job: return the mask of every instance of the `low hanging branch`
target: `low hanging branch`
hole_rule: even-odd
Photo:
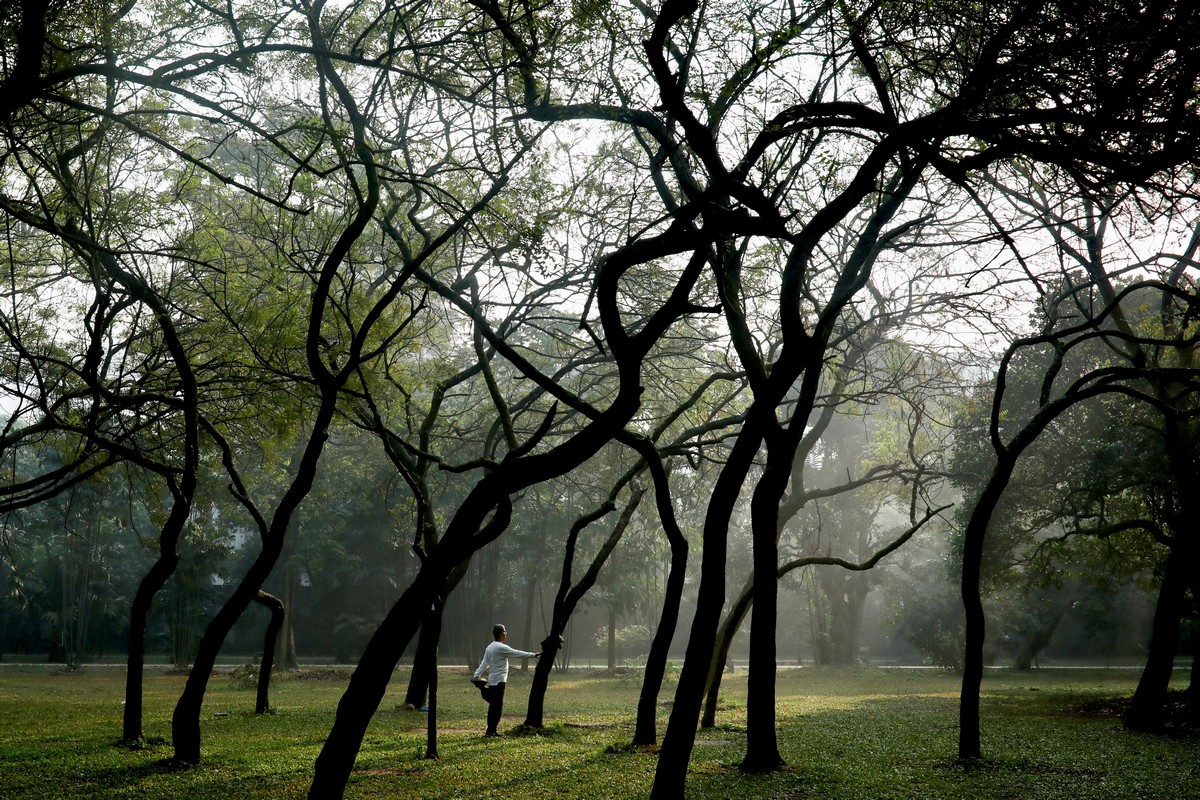
[[[856,563],[832,556],[811,556],[794,559],[780,566],[777,574],[779,579],[795,569],[806,566],[822,565],[837,566],[853,571],[864,571],[872,569],[882,559],[902,546],[930,520],[942,512],[951,508],[954,504],[946,504],[935,508],[927,508],[924,516],[895,539],[865,561]]]
[[[734,633],[738,630],[748,614],[753,601],[753,575],[750,575],[741,593],[732,605],[729,613],[717,634],[717,645],[710,663],[704,713],[701,722],[702,727],[710,727],[715,724],[715,711],[719,694],[723,666],[727,660]],[[924,516],[865,561],[855,563],[832,556],[807,556],[791,560],[779,566],[776,579],[781,579],[794,570],[808,566],[836,566],[853,571],[864,571],[872,569],[884,558],[901,547],[934,517],[951,508],[951,503],[934,508],[927,508]]]

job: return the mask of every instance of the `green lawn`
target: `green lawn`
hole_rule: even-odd
[[[957,678],[953,675],[921,670],[808,670],[786,670],[780,674],[780,743],[788,768],[767,776],[746,776],[736,769],[743,747],[745,675],[731,677],[717,728],[699,733],[688,786],[688,798],[768,798],[772,800],[911,798],[1063,799],[1200,798],[1200,738],[1137,735],[1124,732],[1108,701],[1132,692],[1136,673],[1117,671],[988,672],[984,686],[984,763],[965,768],[955,763]],[[170,763],[169,716],[184,678],[154,672],[147,679],[145,731],[151,746],[136,751],[115,746],[120,731],[123,676],[119,669],[92,668],[71,675],[49,668],[0,666],[0,799],[104,798],[304,798],[315,758],[330,727],[345,678],[286,677],[275,684],[272,716],[253,715],[254,693],[223,676],[214,676],[203,713],[203,765],[182,769]],[[442,676],[440,761],[423,760],[425,714],[398,708],[405,675],[398,674],[362,748],[347,798],[643,798],[652,779],[656,756],[622,747],[631,737],[637,686],[630,680],[584,671],[555,674],[547,702],[548,730],[541,735],[511,735],[499,740],[482,739],[484,705],[463,672]],[[522,718],[529,678],[516,674],[510,682],[504,727],[512,731]]]

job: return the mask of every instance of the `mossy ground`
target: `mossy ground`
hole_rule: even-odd
[[[745,675],[730,676],[717,727],[699,732],[688,784],[688,798],[798,800],[821,798],[855,800],[969,798],[1040,800],[1200,799],[1200,735],[1152,736],[1125,732],[1114,710],[1132,691],[1137,674],[1124,671],[1041,670],[1031,673],[988,672],[984,685],[984,761],[967,767],[955,761],[958,678],[929,670],[827,670],[807,668],[780,672],[779,739],[787,767],[769,775],[747,775],[736,769],[743,752]],[[0,800],[212,798],[305,798],[314,761],[331,726],[347,673],[330,672],[284,676],[273,686],[271,715],[253,714],[254,692],[240,681],[215,675],[203,709],[203,764],[185,769],[170,761],[169,718],[184,677],[150,672],[146,681],[145,747],[118,747],[124,675],[117,669],[88,668],[72,674],[50,668],[0,667]],[[638,686],[631,679],[587,670],[554,674],[547,702],[547,729],[537,736],[514,732],[523,716],[528,677],[511,677],[502,740],[482,738],[484,705],[463,674],[443,673],[441,681],[439,761],[424,760],[425,713],[399,708],[406,675],[400,672],[367,734],[347,798],[553,798],[589,800],[646,798],[656,765],[653,750],[629,748]],[[660,731],[670,710],[663,704]]]

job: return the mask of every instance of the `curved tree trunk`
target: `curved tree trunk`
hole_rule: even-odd
[[[304,448],[291,485],[277,506],[275,516],[262,535],[262,549],[243,578],[206,628],[200,642],[194,663],[172,716],[172,735],[175,759],[187,763],[200,763],[200,714],[209,679],[219,651],[233,626],[257,596],[281,555],[286,531],[293,515],[312,486],[336,402],[336,393],[330,392],[326,396],[314,420],[312,432]]]
[[[270,681],[274,665],[274,660],[279,632],[283,628],[286,610],[281,600],[259,589],[254,600],[268,609],[271,615],[264,636],[263,652],[258,679],[255,714],[265,714],[270,711],[269,702]]]
[[[533,729],[541,729],[544,724],[544,706],[549,677],[555,657],[561,647],[564,640],[557,626],[552,626],[550,633],[541,643],[541,654],[536,663],[528,700],[526,717],[522,726]]]
[[[1146,662],[1124,722],[1126,729],[1141,731],[1158,731],[1164,727],[1168,716],[1167,699],[1179,638],[1181,618],[1184,612],[1186,593],[1193,568],[1182,547],[1177,543],[1172,548],[1166,562],[1158,599],[1156,604]]]
[[[251,602],[255,600],[260,587],[268,576],[278,554],[279,547],[265,548],[234,592],[210,622],[201,639],[194,662],[183,691],[176,704],[172,719],[172,736],[175,759],[185,763],[199,763],[201,741],[199,719],[204,697],[217,655],[229,632]]]
[[[751,578],[747,583],[733,605],[717,633],[717,643],[710,666],[704,708],[700,724],[702,728],[713,727],[715,723],[715,716],[723,674],[733,642],[751,607],[753,600],[753,583]]]
[[[1172,472],[1177,506],[1169,516],[1169,550],[1154,616],[1146,663],[1124,722],[1127,729],[1145,731],[1159,730],[1166,724],[1168,692],[1178,647],[1181,621],[1186,609],[1186,593],[1196,580],[1198,567],[1195,560],[1200,547],[1200,533],[1197,529],[1200,506],[1195,494],[1200,477],[1192,450],[1195,438],[1176,415],[1164,415],[1164,442]]]
[[[437,567],[428,565],[420,570],[414,581],[391,609],[368,643],[339,704],[334,725],[315,764],[314,777],[308,796],[312,800],[333,800],[341,798],[365,731],[383,696],[389,679],[405,648],[419,628],[420,615],[412,613],[412,609],[427,607],[438,592]]]
[[[659,623],[648,655],[638,705],[633,744],[641,746],[654,745],[657,740],[657,713],[658,697],[666,670],[670,645],[676,630],[686,577],[686,566],[688,555],[687,541],[673,519],[664,522],[664,526],[671,548],[671,558]],[[662,497],[663,489],[657,487],[659,506],[670,500]]]
[[[140,584],[130,611],[130,634],[127,658],[126,699],[123,721],[123,737],[127,742],[141,739],[142,706],[142,687],[145,652],[145,635],[150,608],[154,597],[174,571],[178,563],[177,544],[189,516],[198,481],[200,419],[198,409],[198,386],[188,355],[167,305],[142,279],[122,268],[114,255],[88,235],[76,232],[77,238],[91,248],[106,272],[152,310],[179,378],[182,403],[184,455],[178,486],[171,484],[173,499],[171,512],[160,533],[160,556]]]
[[[745,426],[740,433],[713,489],[705,519],[700,579],[695,613],[679,682],[659,755],[650,800],[683,800],[688,765],[694,745],[697,724],[716,632],[725,600],[725,577],[729,524],[742,487],[762,440],[761,434],[753,427]]]
[[[336,800],[342,797],[368,725],[383,698],[390,678],[404,650],[416,634],[423,616],[415,609],[428,609],[443,593],[447,577],[464,560],[499,535],[509,525],[512,509],[506,493],[497,498],[498,507],[488,502],[497,488],[485,477],[467,498],[442,539],[422,564],[412,582],[389,611],[370,639],[338,705],[334,724],[315,763],[313,780],[308,796],[311,800]],[[480,531],[481,523],[494,507],[496,512]]]
[[[965,614],[965,648],[963,674],[960,696],[958,758],[964,760],[981,758],[980,727],[980,693],[984,666],[983,659],[986,620],[982,602],[981,585],[983,546],[990,519],[1011,478],[1017,457],[1022,448],[1014,448],[999,455],[997,463],[972,512],[963,536],[961,591]],[[1029,441],[1036,437],[1035,433],[1030,436]]]
[[[563,634],[580,600],[594,585],[602,568],[622,537],[639,505],[644,494],[644,489],[634,489],[631,497],[609,535],[578,582],[572,586],[571,575],[578,536],[586,526],[608,514],[614,506],[611,499],[596,510],[579,518],[572,526],[565,549],[560,586],[555,600],[550,633],[541,643],[543,649],[536,668],[528,700],[525,727],[539,729],[544,726],[544,700],[554,656],[562,646]],[[610,647],[613,640],[615,610],[610,609]]]
[[[985,620],[981,591],[983,548],[990,519],[1010,481],[1019,457],[1059,415],[1090,396],[1084,391],[1045,403],[1005,447],[1001,442],[995,427],[992,436],[997,459],[990,476],[979,496],[963,534],[961,593],[965,615],[965,647],[960,698],[958,759],[963,760],[981,758],[980,725],[980,693],[984,666]],[[1002,396],[1003,384],[999,383],[992,411],[992,426],[998,426],[1000,410],[998,400]]]
[[[125,699],[123,711],[123,742],[134,743],[142,739],[143,699],[143,688],[147,623],[153,599],[165,584],[178,565],[179,559],[174,543],[178,537],[178,533],[169,540],[164,526],[164,533],[160,540],[160,556],[141,581],[130,608],[130,626],[127,655]]]

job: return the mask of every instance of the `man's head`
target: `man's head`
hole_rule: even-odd
[[[506,637],[506,629],[504,625],[500,624],[495,624],[492,630],[495,641],[503,641]]]

